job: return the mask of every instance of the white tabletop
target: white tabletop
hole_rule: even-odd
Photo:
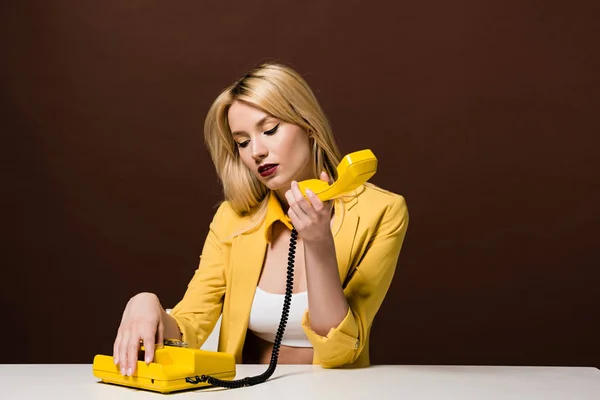
[[[485,400],[508,399],[541,399],[545,400],[564,399],[600,400],[600,370],[594,368],[576,367],[513,367],[451,366],[372,366],[368,368],[355,370],[325,369],[310,365],[278,365],[274,374],[267,382],[254,386],[235,389],[208,388],[166,395],[102,383],[92,375],[92,365],[77,365],[25,364],[7,365],[0,365],[0,398],[13,400],[22,399],[115,399],[183,398],[224,399],[318,399],[405,400],[436,399]],[[256,375],[265,371],[265,365],[238,365],[237,378]]]

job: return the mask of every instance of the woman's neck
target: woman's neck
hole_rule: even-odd
[[[279,189],[275,191],[275,194],[277,198],[281,205],[281,206],[285,213],[287,213],[288,208],[289,210],[289,205],[285,196],[285,194],[289,188],[287,189]]]

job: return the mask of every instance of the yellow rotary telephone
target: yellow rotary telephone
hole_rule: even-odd
[[[189,348],[185,342],[168,339],[162,344],[157,345],[153,362],[147,364],[139,357],[136,372],[133,376],[121,376],[118,366],[114,364],[112,355],[95,355],[93,362],[93,374],[103,382],[163,393],[167,393],[207,386],[218,386],[230,388],[254,385],[266,381],[275,370],[279,348],[287,320],[287,310],[290,306],[293,281],[294,248],[298,233],[293,229],[290,244],[290,255],[288,265],[288,276],[282,316],[273,348],[273,354],[270,365],[264,373],[257,376],[234,380],[236,373],[236,366],[233,354]],[[298,182],[303,195],[308,187],[323,201],[335,198],[362,185],[376,173],[378,162],[372,151],[367,149],[351,153],[345,156],[337,167],[338,179],[332,184],[316,179]],[[142,345],[140,354],[145,350]]]

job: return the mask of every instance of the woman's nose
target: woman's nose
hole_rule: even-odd
[[[252,141],[252,156],[255,160],[259,160],[264,158],[268,155],[268,151],[266,147],[263,142],[259,139]]]

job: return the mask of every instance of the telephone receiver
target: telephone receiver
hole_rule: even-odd
[[[272,375],[276,367],[280,343],[286,326],[293,285],[293,273],[295,254],[295,247],[298,234],[294,228],[291,235],[288,261],[285,300],[279,327],[275,340],[270,364],[265,372],[260,375],[236,380],[236,364],[233,354],[190,348],[185,342],[175,339],[167,339],[156,347],[153,361],[147,365],[143,360],[144,345],[141,346],[136,371],[132,376],[121,376],[118,366],[114,364],[112,356],[99,354],[93,358],[93,374],[105,383],[112,384],[162,393],[168,393],[208,386],[235,388],[263,383]],[[351,153],[345,156],[337,167],[338,180],[330,184],[318,179],[310,179],[298,183],[303,195],[308,187],[323,201],[333,199],[359,187],[374,175],[377,170],[377,159],[369,149]]]
[[[306,189],[309,189],[317,195],[321,201],[325,201],[339,197],[345,193],[355,189],[366,182],[376,173],[378,165],[378,160],[370,149],[366,149],[351,153],[345,156],[337,167],[337,171],[338,179],[331,184],[319,179],[311,179],[299,182],[298,185],[303,195],[306,196]]]

